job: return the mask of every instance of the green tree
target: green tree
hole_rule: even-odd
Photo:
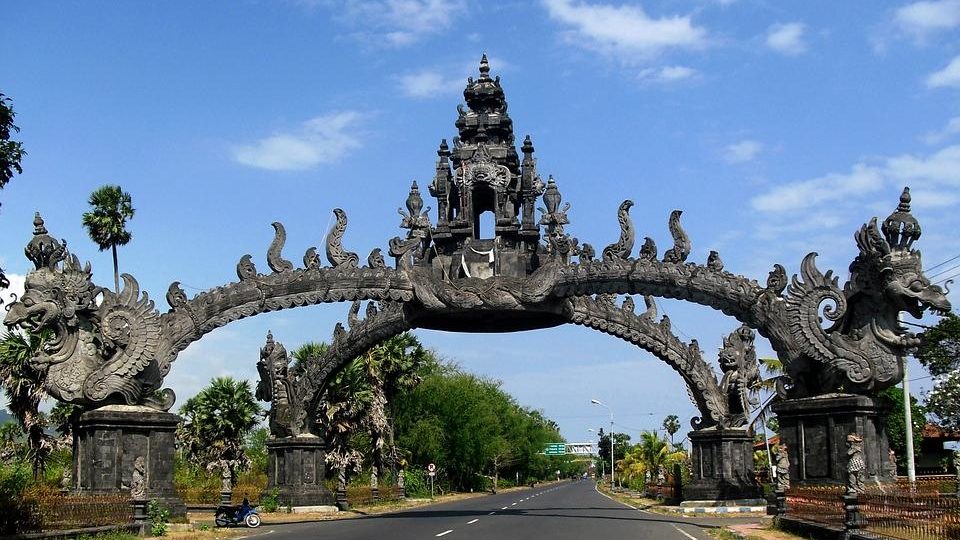
[[[47,397],[44,387],[44,374],[33,368],[29,362],[41,349],[47,337],[47,333],[30,333],[6,332],[0,340],[0,381],[5,389],[9,409],[20,425],[26,435],[28,451],[35,479],[42,479],[46,461],[51,449],[49,438],[45,432],[47,422],[45,416],[39,410],[39,403]]]
[[[182,419],[177,431],[178,444],[183,455],[187,460],[211,470],[215,468],[227,470],[234,479],[236,473],[249,467],[250,461],[245,451],[245,443],[248,435],[260,420],[261,409],[255,398],[248,382],[236,380],[230,377],[219,377],[213,379],[209,385],[184,403],[179,410]]]
[[[905,471],[907,454],[906,443],[906,421],[904,411],[904,402],[902,389],[898,387],[891,387],[880,392],[877,397],[889,408],[885,420],[885,425],[890,447],[895,453],[897,457],[898,468]],[[911,396],[913,444],[915,455],[920,455],[923,428],[925,421],[925,412],[923,407],[919,405],[915,397]]]
[[[133,218],[135,212],[130,194],[123,191],[120,186],[112,185],[104,185],[93,192],[88,199],[92,210],[82,214],[82,223],[91,239],[98,245],[100,252],[111,248],[113,260],[115,283],[115,292],[119,295],[119,274],[117,252],[117,247],[125,245],[131,240],[132,235],[126,228],[127,221]]]
[[[960,430],[960,318],[953,312],[944,317],[932,328],[924,332],[922,341],[916,357],[930,372],[936,379],[935,385],[926,397],[925,408],[937,421],[942,428],[950,430]]]
[[[21,160],[27,154],[23,149],[22,142],[11,140],[12,135],[19,132],[20,128],[14,124],[15,114],[9,98],[0,92],[0,190],[12,179],[14,174],[22,174]]]
[[[662,426],[669,436],[671,445],[675,444],[674,443],[674,435],[678,432],[680,428],[680,424],[679,419],[677,415],[668,415],[664,420]]]
[[[49,421],[52,427],[65,439],[72,439],[76,423],[83,411],[82,407],[74,404],[58,401],[51,410],[49,417]]]

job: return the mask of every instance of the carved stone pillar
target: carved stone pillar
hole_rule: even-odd
[[[335,504],[334,495],[324,486],[326,445],[322,439],[314,436],[294,437],[268,439],[266,444],[268,451],[268,480],[267,489],[268,493],[275,488],[279,488],[279,499],[281,503],[296,507],[307,506],[331,506]]]
[[[692,445],[691,462],[692,481],[683,490],[684,501],[721,501],[755,499],[761,495],[754,478],[753,453],[753,436],[747,429],[724,429],[710,428],[691,432],[688,435]]]
[[[862,437],[866,467],[864,478],[867,483],[892,481],[889,469],[889,444],[884,425],[884,418],[888,411],[878,400],[860,395],[835,394],[831,395],[781,401],[772,407],[779,420],[781,442],[788,444],[791,485],[835,483],[845,485],[847,481],[847,436],[854,433]]]
[[[144,490],[142,498],[148,500],[156,500],[167,507],[173,516],[186,516],[186,506],[174,489],[173,480],[173,470],[175,446],[175,431],[180,419],[179,415],[139,406],[111,405],[83,413],[79,418],[74,453],[74,475],[78,491],[83,494],[130,493],[135,459],[143,457],[144,473]]]

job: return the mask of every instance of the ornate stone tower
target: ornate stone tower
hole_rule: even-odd
[[[431,231],[435,253],[425,255],[437,270],[450,278],[462,277],[525,276],[537,267],[540,236],[539,226],[534,219],[535,202],[545,187],[536,171],[533,145],[529,137],[523,141],[522,162],[516,150],[513,123],[507,112],[507,105],[499,77],[491,78],[489,65],[485,54],[480,62],[478,79],[469,78],[464,93],[466,107],[458,106],[459,116],[455,124],[460,134],[453,139],[453,150],[444,139],[440,145],[434,179],[430,186],[430,194],[438,200],[438,217],[436,225]],[[482,230],[482,216],[489,211],[493,217],[493,230]]]

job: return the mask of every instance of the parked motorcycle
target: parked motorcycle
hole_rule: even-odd
[[[215,522],[218,527],[237,526],[244,525],[250,528],[255,528],[260,526],[261,522],[261,518],[256,509],[250,506],[244,501],[245,504],[237,505],[222,505],[218,506],[215,512]]]

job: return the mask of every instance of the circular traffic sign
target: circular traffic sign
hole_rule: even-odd
[[[437,469],[436,468],[435,464],[431,463],[429,464],[428,464],[427,468],[429,472],[433,472]]]

